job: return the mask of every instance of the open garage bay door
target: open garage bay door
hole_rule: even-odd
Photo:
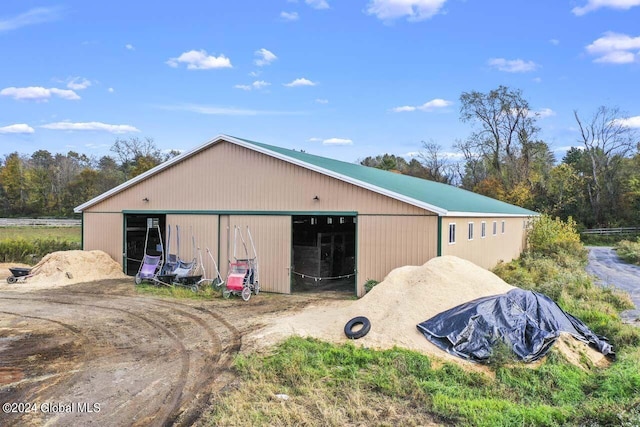
[[[283,215],[279,216],[269,215],[220,215],[220,261],[223,277],[227,276],[229,260],[233,262],[234,226],[240,227],[244,235],[249,251],[251,250],[246,231],[248,226],[252,235],[258,257],[260,286],[262,291],[281,293],[290,293],[291,239],[292,234],[291,227],[291,216]],[[241,239],[238,237],[236,244],[236,255],[239,259],[245,257]]]

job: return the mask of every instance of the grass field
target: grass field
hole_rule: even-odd
[[[22,227],[0,227],[0,262],[19,262],[31,265],[35,264],[44,256],[49,253],[59,251],[81,249],[81,227],[53,227],[31,226],[24,226]]]
[[[54,227],[32,226],[26,226],[24,227],[0,227],[0,241],[5,240],[23,239],[28,241],[37,239],[44,240],[61,240],[79,244],[81,240],[81,227]]]

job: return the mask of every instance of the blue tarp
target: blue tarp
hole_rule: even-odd
[[[465,359],[480,362],[487,362],[491,355],[493,347],[501,341],[508,345],[522,361],[531,362],[542,358],[558,338],[561,332],[565,332],[597,349],[605,355],[614,357],[613,348],[604,337],[597,336],[580,320],[563,311],[556,303],[543,294],[516,288],[505,294],[477,299],[445,311],[417,325],[418,330],[429,340],[441,349]]]

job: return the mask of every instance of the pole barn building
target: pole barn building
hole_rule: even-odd
[[[208,248],[225,278],[235,250],[244,251],[240,241],[234,242],[234,227],[249,228],[259,257],[261,291],[288,293],[312,289],[343,289],[362,296],[367,279],[381,280],[394,268],[406,265],[421,265],[437,255],[455,255],[487,268],[519,256],[524,246],[528,219],[537,213],[452,186],[229,136],[221,135],[148,171],[77,207],[75,211],[82,214],[82,241],[84,250],[103,250],[120,263],[127,274],[136,275],[143,257],[147,219],[156,218],[163,233],[162,240],[166,247],[168,230],[173,230],[170,239],[171,253],[176,246],[175,226],[179,226],[181,235],[180,258],[185,259],[197,258],[197,248]],[[213,270],[213,262],[204,255],[206,272]]]

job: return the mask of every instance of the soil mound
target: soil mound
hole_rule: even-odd
[[[32,267],[32,276],[11,286],[20,290],[24,290],[55,287],[98,280],[127,278],[120,265],[104,252],[99,250],[88,251],[72,250],[55,252],[46,255],[39,263]]]
[[[248,337],[251,345],[259,348],[278,342],[291,335],[309,336],[336,343],[346,343],[348,339],[344,333],[344,326],[352,317],[365,316],[371,321],[371,330],[366,336],[353,342],[362,346],[383,349],[398,346],[466,364],[471,363],[444,352],[431,343],[417,330],[416,325],[441,312],[477,298],[505,293],[514,288],[492,273],[468,261],[452,256],[435,257],[422,266],[406,266],[395,269],[381,282],[362,298],[356,301],[341,301],[308,307],[302,312],[283,318],[275,318],[272,324]]]

